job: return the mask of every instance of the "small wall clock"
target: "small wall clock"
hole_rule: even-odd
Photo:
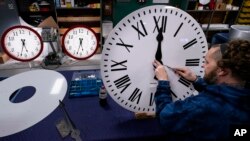
[[[39,56],[42,52],[43,48],[43,43],[40,35],[33,29],[29,27],[25,26],[17,25],[19,26],[14,26],[9,28],[4,32],[1,40],[1,44],[3,48],[4,52],[6,52],[7,55],[16,60],[21,61],[29,61],[33,60]]]
[[[84,60],[89,58],[94,55],[97,50],[97,48],[98,40],[94,31],[90,28],[86,26],[81,25],[79,26],[75,26],[68,29],[63,36],[62,40],[63,44],[63,51],[69,56],[75,59],[80,60]]]
[[[195,19],[182,10],[171,6],[159,5],[152,6],[148,6],[137,10],[128,15],[117,24],[111,32],[105,42],[103,52],[102,50],[101,69],[102,79],[107,90],[111,97],[119,104],[123,107],[131,111],[138,112],[155,112],[154,96],[158,82],[154,78],[154,69],[152,64],[155,59],[161,62],[166,66],[175,67],[181,67],[186,66],[195,71],[197,75],[201,76],[204,74],[203,69],[204,57],[208,49],[206,38],[200,26]],[[183,78],[178,76],[168,67],[166,67],[169,75],[172,96],[174,100],[182,100],[191,95],[196,94],[191,83]]]

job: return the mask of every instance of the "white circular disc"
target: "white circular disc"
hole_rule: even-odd
[[[67,82],[64,76],[59,73],[55,71],[49,70],[34,70],[18,74],[1,81],[0,82],[0,137],[7,136],[19,132],[28,128],[32,126],[48,116],[51,112],[55,110],[59,104],[59,100],[63,100],[67,90]],[[35,94],[27,100],[19,103],[14,103],[10,102],[9,98],[15,91],[19,89],[27,86],[31,86],[36,89]]]

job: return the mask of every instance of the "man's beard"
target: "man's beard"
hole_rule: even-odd
[[[215,84],[217,80],[217,76],[216,73],[217,69],[214,69],[214,70],[210,72],[210,73],[205,75],[204,78],[204,80],[207,82],[205,83],[211,84]]]

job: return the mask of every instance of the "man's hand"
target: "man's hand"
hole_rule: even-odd
[[[174,68],[175,72],[186,79],[192,82],[196,81],[197,77],[195,73],[190,70],[189,68],[184,67],[182,68]]]
[[[155,75],[158,80],[168,80],[168,76],[164,66],[158,61],[156,59],[153,64],[155,68]]]

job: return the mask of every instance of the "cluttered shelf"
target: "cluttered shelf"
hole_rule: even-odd
[[[79,10],[91,10],[96,9],[97,10],[101,8],[99,7],[68,7],[70,8],[66,7],[56,7],[57,10],[75,10],[73,9],[77,10],[81,9]]]
[[[250,25],[250,1],[246,0],[245,0],[243,4],[239,14],[236,22],[239,24]]]
[[[214,12],[212,11],[217,12],[238,12],[238,10],[186,10],[186,12]]]

